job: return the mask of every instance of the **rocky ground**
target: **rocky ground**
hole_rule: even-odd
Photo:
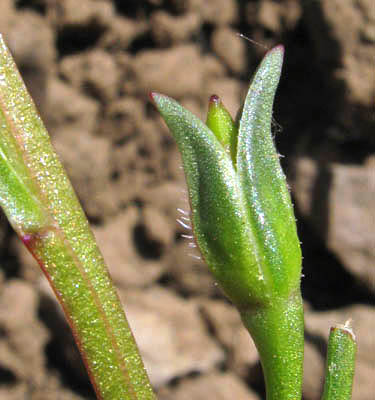
[[[375,92],[374,73],[375,13],[371,0],[251,0],[127,0],[1,0],[0,27],[49,130],[54,144],[69,173],[107,261],[139,343],[152,382],[161,400],[219,399],[264,399],[264,388],[257,354],[235,311],[218,290],[206,267],[192,255],[177,221],[177,207],[188,208],[179,156],[172,138],[147,98],[150,89],[168,94],[203,118],[206,111],[208,96],[214,93],[222,97],[229,110],[235,113],[245,93],[252,73],[266,48],[281,42],[286,46],[286,60],[275,106],[275,136],[294,197],[304,256],[303,294],[306,306],[306,348],[304,400],[320,399],[327,337],[330,325],[352,317],[359,344],[353,400],[372,399],[375,358],[374,335],[375,248],[374,237],[375,183],[374,96]],[[1,215],[0,227],[0,400],[91,399],[95,398],[68,329],[45,280]],[[237,37],[239,31],[262,45],[255,45]]]

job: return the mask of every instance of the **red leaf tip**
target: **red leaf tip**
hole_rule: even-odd
[[[220,104],[221,100],[220,100],[219,96],[218,96],[214,94],[214,95],[211,96],[209,100],[209,106],[218,106]]]
[[[268,53],[275,52],[279,52],[283,54],[281,55],[284,55],[285,49],[284,45],[280,44],[274,47],[270,50],[269,49]]]
[[[154,97],[158,94],[156,92],[152,92],[152,91],[148,93],[149,99],[152,101],[154,101]]]

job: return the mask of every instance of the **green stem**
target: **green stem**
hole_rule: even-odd
[[[331,328],[328,345],[328,349],[326,366],[324,392],[323,393],[322,400],[350,400],[352,395],[352,389],[354,373],[356,350],[357,346],[354,333],[351,329],[350,322],[349,320],[345,325],[338,325]]]
[[[272,301],[271,305],[249,310],[242,310],[241,315],[243,322],[253,339],[258,350],[265,378],[267,396],[267,400],[297,400],[301,399],[301,392],[303,371],[304,333],[303,311],[302,300],[299,292],[287,300]]]
[[[105,400],[150,400],[155,398],[134,339],[115,289],[87,221],[63,167],[52,147],[46,130],[24,85],[9,51],[0,34],[0,204],[14,229],[39,263],[58,299],[63,308],[86,366],[98,398]]]

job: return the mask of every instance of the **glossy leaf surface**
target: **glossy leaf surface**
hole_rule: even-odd
[[[153,399],[154,396],[120,302],[90,228],[65,171],[53,149],[47,132],[23,83],[8,49],[0,35],[0,204],[13,227],[40,265],[64,310],[96,391],[98,398],[108,400],[119,399]]]

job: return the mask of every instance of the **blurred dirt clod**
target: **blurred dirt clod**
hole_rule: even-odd
[[[119,292],[123,302],[127,304],[127,316],[132,327],[152,383],[155,387],[159,387],[177,376],[187,375],[191,372],[198,372],[203,373],[214,369],[214,367],[224,360],[224,352],[208,334],[202,321],[199,316],[197,305],[178,297],[169,291],[156,286],[147,290]],[[154,352],[156,347],[158,351]]]
[[[372,0],[273,1],[199,0],[149,0],[145,2],[101,0],[32,1],[0,0],[0,28],[33,95],[87,215],[94,224],[93,229],[119,291],[160,398],[178,400],[208,398],[245,400],[261,398],[262,376],[256,352],[247,332],[242,328],[236,311],[226,302],[194,245],[192,233],[175,222],[183,210],[190,215],[180,156],[168,130],[148,100],[148,91],[158,91],[173,97],[204,120],[209,96],[217,93],[235,118],[255,69],[265,49],[281,43],[286,47],[284,68],[275,102],[274,118],[284,129],[275,133],[275,142],[282,153],[297,211],[304,261],[303,293],[309,301],[306,318],[305,400],[320,399],[325,350],[330,325],[352,317],[359,342],[353,399],[372,400],[374,345],[372,338],[374,283],[374,145],[373,124],[375,19]],[[0,400],[93,399],[83,366],[62,314],[37,266],[0,215]],[[256,46],[236,36],[238,31],[261,44]]]

